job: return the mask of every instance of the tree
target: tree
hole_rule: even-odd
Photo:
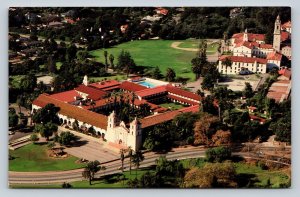
[[[214,98],[210,95],[207,96],[203,99],[201,101],[202,111],[205,112],[206,112],[213,115],[217,115],[218,113],[217,106],[215,106],[214,102]]]
[[[196,76],[196,80],[200,77],[203,65],[203,61],[202,63],[201,60],[199,57],[195,57],[197,58],[193,58],[191,61],[192,65],[192,70],[193,72]]]
[[[9,111],[9,127],[13,127],[17,126],[19,117],[18,116],[16,113],[16,112],[14,108],[10,108]]]
[[[270,126],[270,129],[274,132],[276,136],[275,140],[291,143],[291,114],[289,110],[284,116],[285,117],[279,118],[276,122],[272,122]]]
[[[66,58],[68,62],[70,62],[76,58],[77,50],[77,46],[76,48],[75,44],[70,44],[72,45],[68,47],[66,52],[67,58]]]
[[[231,143],[231,132],[229,131],[218,130],[212,137],[212,141],[213,145],[217,146],[222,145],[230,145]]]
[[[78,120],[75,120],[72,124],[72,128],[77,131],[79,130],[79,124]]]
[[[134,153],[132,157],[133,157],[132,161],[136,167],[136,179],[137,177],[137,170],[139,169],[140,163],[141,162],[144,160],[144,157],[141,151],[140,152],[139,150]]]
[[[125,70],[127,74],[127,78],[128,77],[130,70],[134,69],[136,65],[129,52],[127,51],[122,50],[118,57],[118,69]]]
[[[61,145],[69,145],[74,141],[77,139],[75,135],[74,134],[69,132],[70,131],[64,132],[65,131],[61,132],[59,137],[57,138],[57,142]]]
[[[88,132],[92,134],[93,135],[97,134],[96,133],[96,131],[92,125],[90,128],[89,126]]]
[[[65,182],[62,184],[62,188],[72,188],[72,185],[69,183]]]
[[[143,145],[146,149],[153,151],[164,152],[168,151],[172,148],[173,142],[173,136],[171,132],[171,130],[172,132],[170,124],[166,123],[163,123],[156,125],[153,129],[149,130],[148,134]]]
[[[231,67],[232,66],[232,62],[231,59],[229,59],[228,57],[224,59],[226,60],[222,62],[223,63],[221,64],[226,66],[226,68],[227,70],[227,67]],[[226,73],[227,75],[227,72]]]
[[[210,141],[210,137],[213,131],[212,132],[211,125],[212,125],[218,121],[218,119],[217,117],[207,113],[202,113],[198,121],[196,121],[194,129],[194,140],[195,138],[194,144],[197,145],[203,144],[204,145],[208,145],[210,144],[209,139]]]
[[[158,66],[156,66],[153,71],[151,75],[154,79],[160,79],[162,75],[160,70]]]
[[[185,176],[184,179],[184,187],[187,188],[233,188],[237,187],[236,177],[237,173],[236,173],[234,165],[230,162],[225,162],[223,163],[208,163],[202,168],[197,168],[195,167],[188,171]]]
[[[247,98],[251,98],[253,95],[254,94],[253,91],[251,84],[249,82],[245,82],[245,88],[243,92],[243,96],[245,96]]]
[[[49,55],[47,59],[47,64],[48,72],[52,73],[56,73],[56,71],[57,73],[56,62],[53,56],[51,55]]]
[[[53,104],[51,102],[44,107],[40,109],[34,114],[32,118],[34,123],[41,123],[45,124],[49,122],[58,123],[59,123],[59,119],[57,114],[59,110],[60,109]]]
[[[214,148],[211,148],[206,150],[205,152],[206,160],[209,162],[221,162],[227,160],[231,158],[231,150],[230,148],[222,147],[218,147]]]
[[[130,173],[131,175],[131,166],[133,155],[133,151],[129,145],[128,150],[129,163],[129,167]]]
[[[31,133],[30,140],[34,143],[39,140],[38,136],[34,133],[32,135]]]
[[[122,166],[121,164],[122,172],[124,171],[124,162],[125,156],[124,155],[124,151],[122,148],[120,151],[120,158],[121,162]]]
[[[51,150],[55,147],[55,143],[53,142],[49,142],[51,143],[48,143],[47,147]]]
[[[168,68],[166,72],[165,79],[166,77],[166,80],[170,82],[175,80],[176,76],[176,75],[175,71],[171,68]]]
[[[35,88],[37,83],[37,79],[36,76],[30,73],[30,74],[27,75],[21,79],[20,84],[20,89],[22,89],[24,91],[29,92],[33,92],[34,88]]]
[[[45,124],[36,124],[34,128],[34,131],[40,133],[41,136],[46,138],[47,142],[48,141],[50,136],[52,136],[54,132],[56,132],[58,127],[56,127],[58,126],[52,123],[53,122],[49,122]]]
[[[109,58],[111,69],[114,69],[114,57],[112,53],[111,55],[110,53]]]
[[[106,51],[104,51],[105,63],[105,69],[107,72],[108,66],[108,52]]]
[[[87,179],[89,180],[89,184],[92,185],[92,181],[94,178],[95,173],[99,171],[101,169],[100,164],[100,162],[96,160],[94,161],[89,162],[82,173],[83,178]]]

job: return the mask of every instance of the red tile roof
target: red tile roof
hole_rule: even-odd
[[[40,94],[38,98],[33,101],[33,104],[42,107],[46,106],[49,102],[60,108],[59,113],[68,117],[84,122],[102,129],[107,129],[107,122],[108,118],[106,116],[90,111],[75,106],[67,103],[65,103],[54,98],[53,98],[47,94]]]
[[[198,95],[193,93],[186,90],[181,89],[168,84],[167,86],[166,84],[166,88],[169,93],[171,93],[182,96],[188,98],[199,101],[201,100],[201,96]]]
[[[265,39],[265,35],[263,34],[259,34],[247,33],[248,35],[248,41],[253,42],[260,41],[264,41]],[[243,42],[243,39],[244,33],[239,33],[235,34],[231,37],[235,39],[235,43],[237,43],[235,44]]]
[[[142,119],[140,121],[142,128],[145,128],[151,126],[168,121],[172,120],[174,117],[182,113],[193,112],[198,112],[199,110],[199,105],[197,105],[195,106],[187,107],[179,110],[166,112],[165,113],[149,116]]]
[[[252,42],[251,42],[245,41],[241,41],[243,42],[237,43],[235,47],[245,46],[246,47],[250,49],[252,49],[254,46],[255,45],[257,44],[252,44]],[[253,43],[257,43],[255,42],[253,42]]]
[[[279,75],[280,74],[285,77],[289,79],[291,78],[291,71],[288,69],[283,69],[279,71]]]
[[[286,29],[287,28],[291,28],[291,21],[289,21],[285,23],[282,25],[282,28]]]
[[[228,58],[233,62],[239,62],[250,63],[254,63],[255,61],[262,64],[266,64],[267,63],[267,59],[257,58],[250,57],[234,56],[223,55],[219,57],[220,62],[221,61],[225,61],[227,57]]]
[[[63,92],[50,95],[50,97],[51,97],[58,100],[65,102],[70,102],[75,101],[74,97],[81,97],[79,93],[74,90],[71,90]]]
[[[76,88],[75,89],[76,91],[81,92],[87,94],[88,94],[88,98],[89,98],[96,101],[97,100],[101,99],[102,98],[107,94],[106,92],[99,89],[97,89],[93,87],[82,85],[80,85]]]
[[[181,112],[178,111],[169,111],[171,112],[167,112],[160,114],[149,116],[142,119],[140,121],[142,128],[144,128],[155,125],[161,123],[171,120],[177,115]]]
[[[144,89],[144,90],[137,91],[136,94],[137,95],[143,98],[149,96],[161,93],[166,92],[166,86],[156,86],[158,87]]]
[[[120,88],[121,89],[126,90],[132,92],[136,92],[142,90],[147,89],[147,87],[131,82],[127,81],[125,81],[121,83]]]
[[[111,88],[116,87],[120,85],[120,82],[119,82],[115,80],[106,80],[108,81],[103,81],[90,84],[88,85],[102,90],[107,89],[113,89]]]
[[[268,54],[267,57],[268,60],[272,60],[281,61],[282,57],[282,54],[276,52],[272,52]]]
[[[199,103],[192,101],[191,101],[187,99],[182,98],[174,95],[169,95],[171,94],[167,95],[168,98],[176,100],[181,102],[188,103],[190,105],[198,105]]]
[[[269,49],[273,49],[273,46],[270,44],[261,44],[260,43],[259,48]]]
[[[282,31],[281,34],[281,40],[282,42],[288,40],[290,38],[290,34],[291,33],[287,32]]]

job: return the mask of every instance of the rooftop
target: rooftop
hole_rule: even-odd
[[[106,80],[108,81],[103,81],[90,84],[88,85],[99,89],[106,89],[114,87],[120,85],[120,82],[119,82],[115,80]]]
[[[145,89],[149,89],[146,87],[132,82],[126,81],[125,81],[121,83],[120,88],[121,89],[126,90],[131,92],[135,92],[140,91]]]
[[[93,87],[82,85],[80,85],[76,88],[74,89],[77,91],[85,94],[89,94],[88,95],[87,97],[93,100],[98,100],[102,98],[107,94],[106,92],[99,89],[97,89]]]
[[[52,97],[47,94],[41,94],[38,98],[33,101],[33,104],[42,107],[46,106],[49,102],[60,108],[59,113],[66,116],[82,121],[95,126],[102,129],[106,129],[107,127],[107,117],[101,114],[100,114],[87,110],[72,105],[58,100]]]
[[[67,102],[67,103],[71,102],[75,100],[75,97],[81,97],[79,93],[78,95],[78,91],[77,93],[76,90],[71,90],[63,92],[50,95],[50,97],[58,100],[63,102]]]
[[[239,62],[248,63],[252,63],[256,62],[261,64],[265,64],[267,63],[267,59],[257,58],[251,57],[235,56],[223,55],[218,59],[221,61],[225,61],[226,59],[227,58],[231,60],[233,62]]]

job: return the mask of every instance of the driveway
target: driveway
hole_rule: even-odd
[[[71,147],[67,148],[63,150],[70,154],[79,158],[88,159],[86,160],[92,161],[97,160],[101,163],[102,163],[114,160],[119,159],[119,153],[115,150],[114,150],[109,146],[108,146],[106,142],[101,141],[101,139],[96,138],[74,131],[66,129],[62,127],[59,127],[59,132],[64,131],[69,131],[78,137],[79,139],[75,145]]]

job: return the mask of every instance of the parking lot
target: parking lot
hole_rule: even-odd
[[[102,141],[99,139],[83,134],[73,131],[68,130],[61,127],[59,127],[59,130],[69,131],[76,135],[79,139],[76,144],[71,147],[68,147],[63,150],[70,154],[79,158],[88,159],[86,160],[92,161],[97,160],[101,163],[117,159],[120,157],[118,152],[111,147],[107,145],[107,143]]]

